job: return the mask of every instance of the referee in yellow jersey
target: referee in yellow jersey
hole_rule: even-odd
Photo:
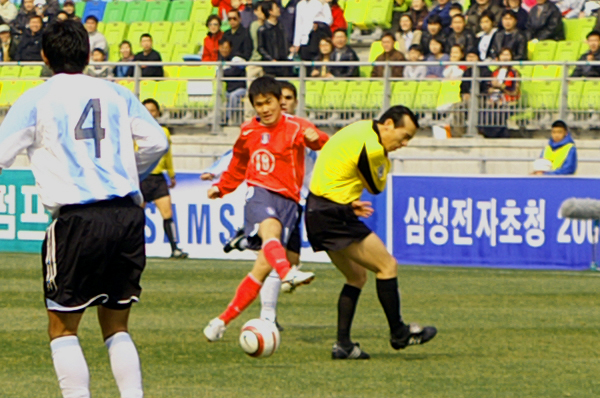
[[[309,241],[314,251],[326,251],[332,262],[346,278],[346,283],[341,291],[338,303],[338,321],[337,342],[333,345],[332,359],[368,359],[369,355],[350,339],[350,331],[358,299],[367,278],[367,269],[376,273],[377,294],[388,321],[391,334],[390,343],[394,349],[401,349],[411,345],[422,344],[432,339],[437,333],[436,327],[422,327],[417,324],[405,324],[400,313],[400,298],[397,279],[397,263],[393,256],[388,253],[384,244],[358,217],[368,217],[374,212],[370,202],[359,201],[364,187],[372,194],[380,194],[384,189],[391,164],[388,153],[407,145],[418,131],[418,117],[405,106],[394,106],[385,112],[380,119],[356,122],[344,128],[331,137],[322,149],[314,167],[306,209],[306,228]]]

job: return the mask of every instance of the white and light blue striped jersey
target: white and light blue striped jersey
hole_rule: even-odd
[[[107,81],[79,74],[58,74],[43,84],[24,93],[12,106],[0,127],[0,170],[9,167],[23,149],[27,152],[43,204],[54,215],[62,205],[91,203],[116,197],[130,196],[138,203],[143,203],[138,181],[149,173],[168,149],[168,142],[163,130],[136,97],[124,87]],[[138,149],[134,152],[134,139]]]

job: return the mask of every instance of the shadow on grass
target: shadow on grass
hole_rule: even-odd
[[[404,361],[412,361],[435,360],[440,360],[461,358],[470,357],[480,357],[480,355],[465,354],[457,353],[430,353],[408,354],[404,352],[387,352],[385,353],[370,353],[372,359],[396,359]]]

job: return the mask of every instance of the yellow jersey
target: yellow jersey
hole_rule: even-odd
[[[371,194],[380,194],[385,188],[388,174],[391,167],[391,163],[381,142],[376,122],[372,121],[361,121],[352,124],[342,129],[331,137],[321,150],[314,167],[310,187],[310,191],[315,195],[320,196],[340,204],[348,204],[359,199],[365,187]]]
[[[169,149],[167,153],[162,157],[156,167],[150,174],[161,174],[166,171],[171,179],[175,177],[175,173],[173,164],[171,138],[170,132],[167,128],[163,126],[163,129],[169,143]]]

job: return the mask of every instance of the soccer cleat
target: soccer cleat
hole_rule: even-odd
[[[227,328],[223,320],[219,318],[214,318],[216,319],[211,320],[208,325],[204,329],[204,334],[209,342],[214,342],[220,340],[223,336]]]
[[[343,348],[340,344],[335,343],[332,349],[332,359],[370,359],[370,355],[363,351],[361,349],[358,343],[354,343],[351,350],[347,350]]]
[[[286,293],[290,293],[294,291],[296,287],[302,285],[309,284],[315,277],[314,273],[310,272],[303,272],[299,270],[296,266],[292,266],[290,270],[282,280],[281,291]]]
[[[436,336],[437,332],[436,328],[432,326],[423,327],[416,323],[412,323],[406,327],[405,332],[403,336],[399,337],[391,336],[390,342],[393,348],[397,350],[406,348],[407,346],[425,344]]]
[[[234,236],[229,239],[225,244],[223,248],[224,252],[228,253],[235,249],[241,251],[245,250],[245,245],[242,243],[246,240],[243,229],[239,229]]]
[[[284,330],[284,329],[277,321],[276,319],[275,324],[279,332],[283,332]]]
[[[173,251],[171,256],[170,257],[170,258],[175,259],[183,259],[188,258],[188,253],[186,253],[179,249],[175,249],[177,250]]]

